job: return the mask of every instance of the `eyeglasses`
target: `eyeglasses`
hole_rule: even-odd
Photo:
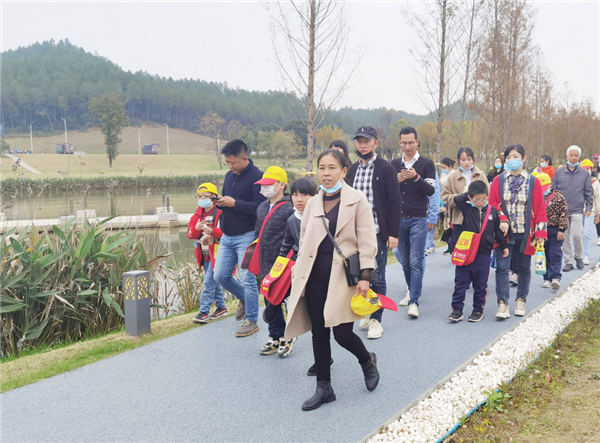
[[[408,142],[400,142],[400,145],[403,147],[409,146],[412,147],[417,144],[416,141],[412,141]]]
[[[483,204],[483,203],[487,202],[488,199],[473,199],[472,201],[475,203],[479,203]]]

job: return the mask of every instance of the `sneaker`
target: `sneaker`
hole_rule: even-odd
[[[209,315],[205,313],[199,313],[196,317],[192,319],[192,322],[196,324],[205,324],[209,323],[210,319]]]
[[[284,340],[280,341],[279,346],[277,353],[280,358],[284,358],[289,356],[293,349],[293,347],[297,339],[298,338],[292,338],[291,340],[285,341]]]
[[[259,354],[264,355],[270,355],[275,353],[279,351],[278,350],[280,345],[280,341],[271,337],[269,337],[269,341],[259,350]]]
[[[418,318],[419,316],[418,306],[414,303],[410,305],[408,311],[408,315],[409,317]]]
[[[551,281],[549,280],[544,280],[543,285],[542,283],[542,288],[550,288],[551,286]]]
[[[585,265],[584,260],[580,258],[575,258],[576,264],[578,269],[583,269]]]
[[[235,314],[235,319],[236,321],[240,321],[244,319],[245,315],[245,302],[241,301],[239,301],[237,310]]]
[[[451,255],[453,251],[452,252],[449,248],[447,249],[443,252],[443,255]]]
[[[590,264],[589,257],[583,257],[583,263],[586,267],[587,266]]]
[[[525,314],[525,302],[522,298],[518,298],[515,304],[515,308],[514,312],[515,316],[524,316]]]
[[[236,337],[244,337],[249,336],[253,334],[259,330],[259,328],[257,322],[250,321],[249,319],[245,319],[242,323],[242,324],[236,333]]]
[[[463,311],[459,309],[455,308],[454,308],[451,314],[448,318],[448,320],[455,322],[456,322],[460,321],[464,319]]]
[[[404,298],[397,304],[400,306],[408,306],[408,302],[410,301],[410,290],[408,290],[406,294],[405,298]]]
[[[574,268],[572,264],[568,263],[567,265],[566,263],[562,270],[562,272],[569,272],[573,270]]]
[[[214,312],[209,316],[211,320],[217,319],[224,316],[228,315],[228,310],[225,308],[216,308]]]
[[[561,285],[561,284],[560,280],[556,279],[553,279],[552,282],[552,287],[555,291],[556,290],[560,289]]]
[[[370,339],[377,339],[381,337],[383,333],[383,328],[381,325],[380,321],[379,321],[375,319],[371,319],[369,323],[368,329],[368,333],[367,338]]]
[[[599,236],[597,243],[598,246],[600,246],[600,238]]]
[[[517,286],[518,284],[518,275],[509,271],[509,283],[514,286]]]
[[[432,254],[436,252],[436,248],[434,247],[432,247],[427,250],[428,252],[428,254]]]
[[[497,320],[498,319],[506,319],[510,317],[510,315],[508,307],[504,302],[500,302],[498,306],[498,311],[496,315]]]
[[[468,320],[470,322],[477,322],[481,321],[484,317],[484,316],[483,312],[482,312],[474,310],[473,311]]]
[[[367,316],[360,320],[359,327],[362,330],[367,329],[369,326],[370,322],[370,318]]]
[[[316,376],[316,363],[312,365],[307,372],[307,375],[310,376]],[[331,357],[330,364],[330,366],[333,365],[334,361]]]

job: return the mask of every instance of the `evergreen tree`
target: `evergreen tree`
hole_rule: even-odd
[[[109,164],[112,168],[112,162],[118,155],[118,145],[123,141],[120,137],[123,128],[129,124],[125,111],[124,102],[114,93],[108,94],[104,93],[100,98],[90,98],[88,107],[90,112],[101,121],[101,130],[105,137],[105,142],[107,149],[107,155],[109,159]]]

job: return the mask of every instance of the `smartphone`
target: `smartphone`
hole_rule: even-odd
[[[223,197],[217,196],[212,196],[214,197],[209,197],[209,199],[216,201],[222,198]]]

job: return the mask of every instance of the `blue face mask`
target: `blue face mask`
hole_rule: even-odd
[[[548,166],[547,163],[540,163],[540,167],[542,168],[546,168]]]
[[[500,163],[501,164],[496,164],[494,165],[496,169],[500,169],[502,168],[502,164]]]
[[[459,166],[461,171],[465,171],[464,172],[472,170],[470,169],[472,168],[466,169],[461,166]]]
[[[342,188],[342,183],[341,179],[338,183],[331,188],[329,189],[325,187],[322,185],[320,185],[320,189],[324,190],[326,193],[331,194],[336,192]]]
[[[548,196],[550,194],[551,190],[552,189],[547,189],[547,190],[543,192],[544,196]]]
[[[574,164],[573,164],[569,162],[566,163],[571,167],[577,167],[575,166],[579,165],[580,162],[578,162]]]
[[[211,199],[202,199],[198,200],[198,206],[204,209],[206,209],[212,206],[212,203]]]
[[[511,171],[515,171],[520,169],[522,166],[522,159],[513,159],[506,161],[506,168]]]
[[[473,202],[469,200],[468,203],[473,207],[477,208],[477,207]],[[485,208],[485,206],[486,208],[489,202],[486,202],[484,206],[481,209]]]
[[[441,172],[444,174],[449,174],[450,171],[448,170],[442,170]]]

